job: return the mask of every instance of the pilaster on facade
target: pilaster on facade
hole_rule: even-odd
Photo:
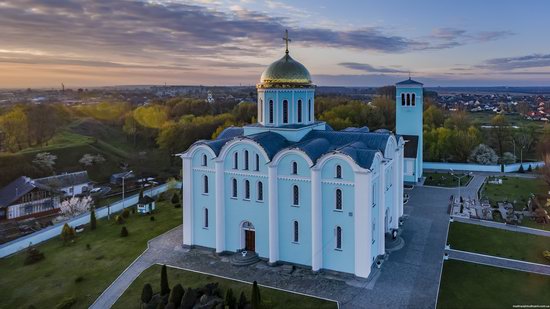
[[[268,229],[269,235],[269,264],[275,264],[279,259],[279,231],[278,208],[278,201],[277,178],[277,167],[269,165],[268,170],[268,186],[269,190],[268,199],[268,219],[269,225]]]
[[[215,200],[216,215],[215,220],[216,225],[215,228],[215,233],[216,253],[221,253],[226,250],[225,239],[225,212],[224,173],[224,162],[221,160],[215,162],[215,193],[216,191]]]
[[[372,210],[373,196],[370,194],[373,183],[372,177],[372,173],[356,172],[355,177],[356,182],[355,189],[355,213],[354,220],[355,250],[354,264],[355,274],[358,277],[367,278],[370,274],[372,262],[372,229],[371,225],[372,219]]]
[[[319,271],[323,266],[323,254],[322,223],[322,205],[321,182],[321,171],[317,168],[313,168],[311,171],[311,196],[312,200],[311,215],[312,239],[312,271]]]
[[[380,166],[381,168],[379,179],[379,186],[378,221],[375,225],[379,228],[375,231],[379,234],[376,236],[378,242],[377,247],[378,254],[381,255],[385,253],[385,236],[384,238],[386,228],[385,224],[387,219],[389,222],[389,218],[386,218],[386,207],[390,206],[390,212],[393,207],[390,205],[386,205],[386,195],[390,193],[386,189],[386,174],[387,170],[391,163],[390,161],[383,161]]]
[[[182,186],[183,206],[182,208],[184,221],[183,228],[183,245],[188,246],[193,246],[193,184],[192,157],[183,156],[182,159],[182,168],[183,182]]]
[[[403,201],[404,203],[404,196],[403,198],[404,192],[404,144],[399,147],[399,156],[398,158],[399,166],[398,181],[397,186],[399,190],[398,196],[399,200],[398,207],[398,219],[403,216],[404,212],[403,206],[404,207]]]

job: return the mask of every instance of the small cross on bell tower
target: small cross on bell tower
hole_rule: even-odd
[[[289,39],[288,35],[288,31],[289,30],[285,29],[285,37],[281,38],[285,41],[286,48],[285,53],[288,54],[289,52],[288,45],[290,41],[291,43],[291,39]]]

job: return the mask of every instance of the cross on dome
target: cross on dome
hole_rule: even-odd
[[[290,40],[288,36],[288,31],[289,30],[285,29],[285,37],[281,38],[285,41],[286,47],[285,53],[288,54],[289,52],[288,47],[288,43],[291,42],[291,38]]]

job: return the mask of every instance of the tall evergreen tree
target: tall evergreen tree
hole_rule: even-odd
[[[229,288],[226,293],[225,300],[225,304],[228,308],[229,309],[236,309],[236,299],[231,288]]]
[[[166,295],[170,293],[170,291],[167,274],[167,269],[166,265],[163,265],[161,271],[161,295]]]
[[[95,230],[96,228],[97,223],[96,220],[95,209],[93,206],[90,213],[90,226],[91,230]]]
[[[237,308],[240,309],[246,309],[248,302],[245,293],[243,292],[245,291],[241,292],[239,299],[238,306]]]
[[[146,304],[152,299],[153,293],[152,286],[148,283],[146,283],[143,287],[141,297],[141,301]]]
[[[251,303],[252,309],[257,309],[261,308],[261,300],[260,291],[258,285],[256,281],[253,282],[251,297]]]
[[[185,291],[182,285],[180,284],[176,284],[171,291],[169,299],[169,303],[173,304],[175,309],[176,308],[179,307],[179,306],[184,295]]]

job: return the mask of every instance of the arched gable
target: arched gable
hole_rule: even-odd
[[[233,148],[239,145],[248,145],[253,147],[258,153],[262,155],[265,162],[270,162],[269,156],[267,154],[265,150],[261,145],[254,141],[246,138],[235,138],[224,145],[221,150],[217,160],[221,161],[225,160],[226,156],[233,150]]]

